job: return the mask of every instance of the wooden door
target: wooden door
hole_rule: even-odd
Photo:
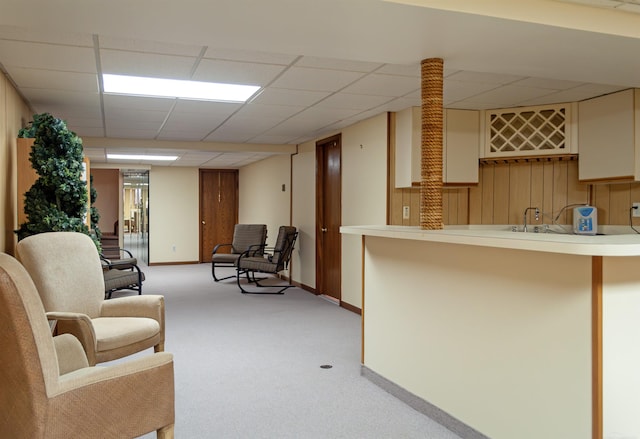
[[[213,249],[217,244],[232,242],[234,227],[238,220],[238,170],[200,170],[200,262],[210,262]]]
[[[318,294],[324,294],[341,301],[341,237],[340,233],[341,217],[341,135],[336,135],[318,142],[316,146],[317,161],[316,232],[317,245],[316,250],[316,286]]]

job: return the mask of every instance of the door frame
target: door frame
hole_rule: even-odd
[[[324,289],[323,265],[324,263],[322,241],[322,224],[324,216],[324,206],[323,202],[324,192],[324,181],[325,175],[324,162],[325,146],[336,141],[340,149],[340,202],[338,203],[340,207],[340,216],[341,218],[342,178],[342,152],[341,133],[334,135],[320,140],[316,142],[316,238],[316,294],[324,294],[325,288]],[[340,280],[342,279],[341,254],[341,250],[338,255],[338,267],[340,271]],[[342,304],[342,293],[340,284],[338,301]]]

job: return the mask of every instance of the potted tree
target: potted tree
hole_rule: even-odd
[[[92,238],[100,251],[100,244],[96,236],[90,230],[86,223],[88,194],[87,183],[83,178],[83,151],[81,139],[73,132],[68,129],[65,122],[47,113],[35,115],[29,127],[22,129],[19,134],[20,137],[34,137],[34,142],[29,157],[32,166],[38,175],[38,179],[25,194],[25,202],[24,209],[27,216],[26,222],[22,223],[16,232],[19,240],[31,235],[51,231],[74,231],[87,234]]]

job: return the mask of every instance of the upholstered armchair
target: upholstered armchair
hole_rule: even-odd
[[[58,333],[70,333],[80,340],[84,348],[90,365],[117,359],[153,347],[156,353],[164,350],[165,331],[164,310],[164,296],[156,295],[134,296],[105,300],[105,283],[99,254],[91,238],[81,233],[71,232],[49,232],[30,236],[18,242],[17,257],[29,273],[37,288],[49,319],[56,322]]]
[[[31,277],[17,259],[0,252],[0,387],[0,438],[56,439],[83,438],[131,438],[140,436],[155,430],[158,438],[171,439],[174,435],[174,375],[172,354],[157,353],[107,367],[90,367],[81,344],[74,336],[68,334],[52,337],[43,306]]]

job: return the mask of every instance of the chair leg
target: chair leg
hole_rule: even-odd
[[[174,439],[174,430],[175,424],[172,424],[161,428],[156,431],[157,435],[157,439]]]
[[[262,285],[259,281],[267,278],[255,278],[255,272],[248,270],[240,271],[242,270],[237,269],[237,275],[236,273],[237,283],[239,288],[243,294],[269,294],[273,295],[284,294],[285,290],[294,286],[290,284],[283,286],[278,286]],[[245,274],[247,279],[247,283],[254,283],[257,287],[261,288],[265,288],[265,290],[249,290],[243,287],[241,283],[240,278],[243,273]],[[274,288],[278,290],[273,291]]]
[[[215,270],[216,264],[212,262],[212,275],[215,282],[220,282],[218,281],[229,279],[234,277],[236,276],[232,275],[220,278],[216,276]],[[227,265],[219,265],[222,266],[229,266]]]

